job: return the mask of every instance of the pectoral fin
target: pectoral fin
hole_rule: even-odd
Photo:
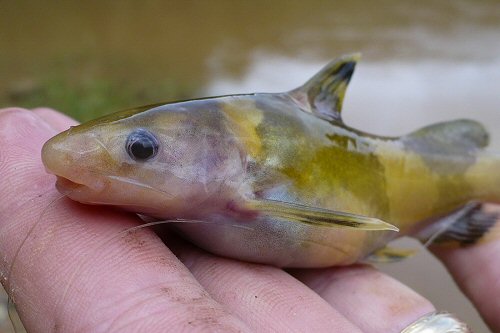
[[[271,200],[252,200],[247,202],[247,208],[258,211],[263,214],[286,220],[293,222],[302,223],[316,226],[333,227],[350,228],[362,230],[381,230],[400,231],[397,227],[376,218],[368,217],[360,215],[325,209],[307,206],[293,203]]]

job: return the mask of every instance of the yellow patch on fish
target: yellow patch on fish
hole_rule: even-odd
[[[468,182],[474,186],[475,195],[483,200],[488,201],[497,202],[497,189],[493,186],[500,183],[500,171],[498,168],[498,162],[496,159],[483,155],[479,155],[477,158],[476,163],[469,168],[465,174],[465,177]]]
[[[221,108],[222,112],[230,119],[230,127],[231,129],[237,137],[241,138],[245,146],[252,157],[257,158],[260,154],[262,150],[262,142],[257,131],[257,128],[264,118],[262,110],[258,109],[253,101],[245,100],[247,101],[239,101],[235,103],[222,104]]]
[[[391,152],[391,148],[381,144],[376,151],[376,154],[383,165],[385,170],[386,186],[387,195],[389,200],[391,220],[396,220],[401,221],[398,226],[403,230],[405,222],[425,219],[429,213],[439,201],[439,190],[436,184],[437,175],[429,169],[420,155],[410,152],[406,154],[398,156]]]

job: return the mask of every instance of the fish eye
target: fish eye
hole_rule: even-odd
[[[144,129],[138,129],[129,134],[126,143],[126,150],[129,156],[133,159],[137,161],[145,161],[152,158],[158,153],[159,143],[156,137],[150,132]]]

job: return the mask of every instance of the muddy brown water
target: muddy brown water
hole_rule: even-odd
[[[500,152],[500,1],[425,1],[414,2],[387,0],[377,2],[353,1],[338,3],[319,1],[258,1],[246,2],[224,1],[140,1],[103,2],[95,1],[38,2],[34,1],[0,2],[0,93],[52,75],[55,70],[79,77],[105,76],[118,82],[134,81],[145,86],[166,80],[191,87],[199,95],[288,90],[300,84],[333,57],[355,51],[363,52],[363,59],[357,68],[345,101],[344,118],[351,125],[377,134],[399,135],[433,122],[463,117],[476,119],[484,123],[492,135],[492,151]],[[385,265],[380,268],[396,277],[433,301],[437,308],[455,312],[478,332],[488,332],[478,315],[454,284],[442,265],[423,250],[417,257],[398,264]]]

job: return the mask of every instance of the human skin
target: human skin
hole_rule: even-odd
[[[3,285],[14,300],[26,328],[34,332],[129,332],[200,331],[249,332],[254,331],[313,332],[398,332],[421,316],[435,310],[430,302],[403,284],[367,265],[321,269],[284,270],[269,266],[246,263],[218,257],[201,250],[168,233],[159,238],[151,229],[145,228],[133,232],[119,233],[142,223],[135,215],[106,207],[81,205],[61,196],[54,188],[55,177],[46,173],[40,159],[40,150],[46,139],[76,123],[64,115],[49,109],[28,110],[12,108],[0,110],[0,262],[0,277]],[[500,302],[500,242],[498,238],[473,247],[454,249],[435,248],[434,252],[441,259],[464,292],[470,298],[493,331],[500,331]]]

